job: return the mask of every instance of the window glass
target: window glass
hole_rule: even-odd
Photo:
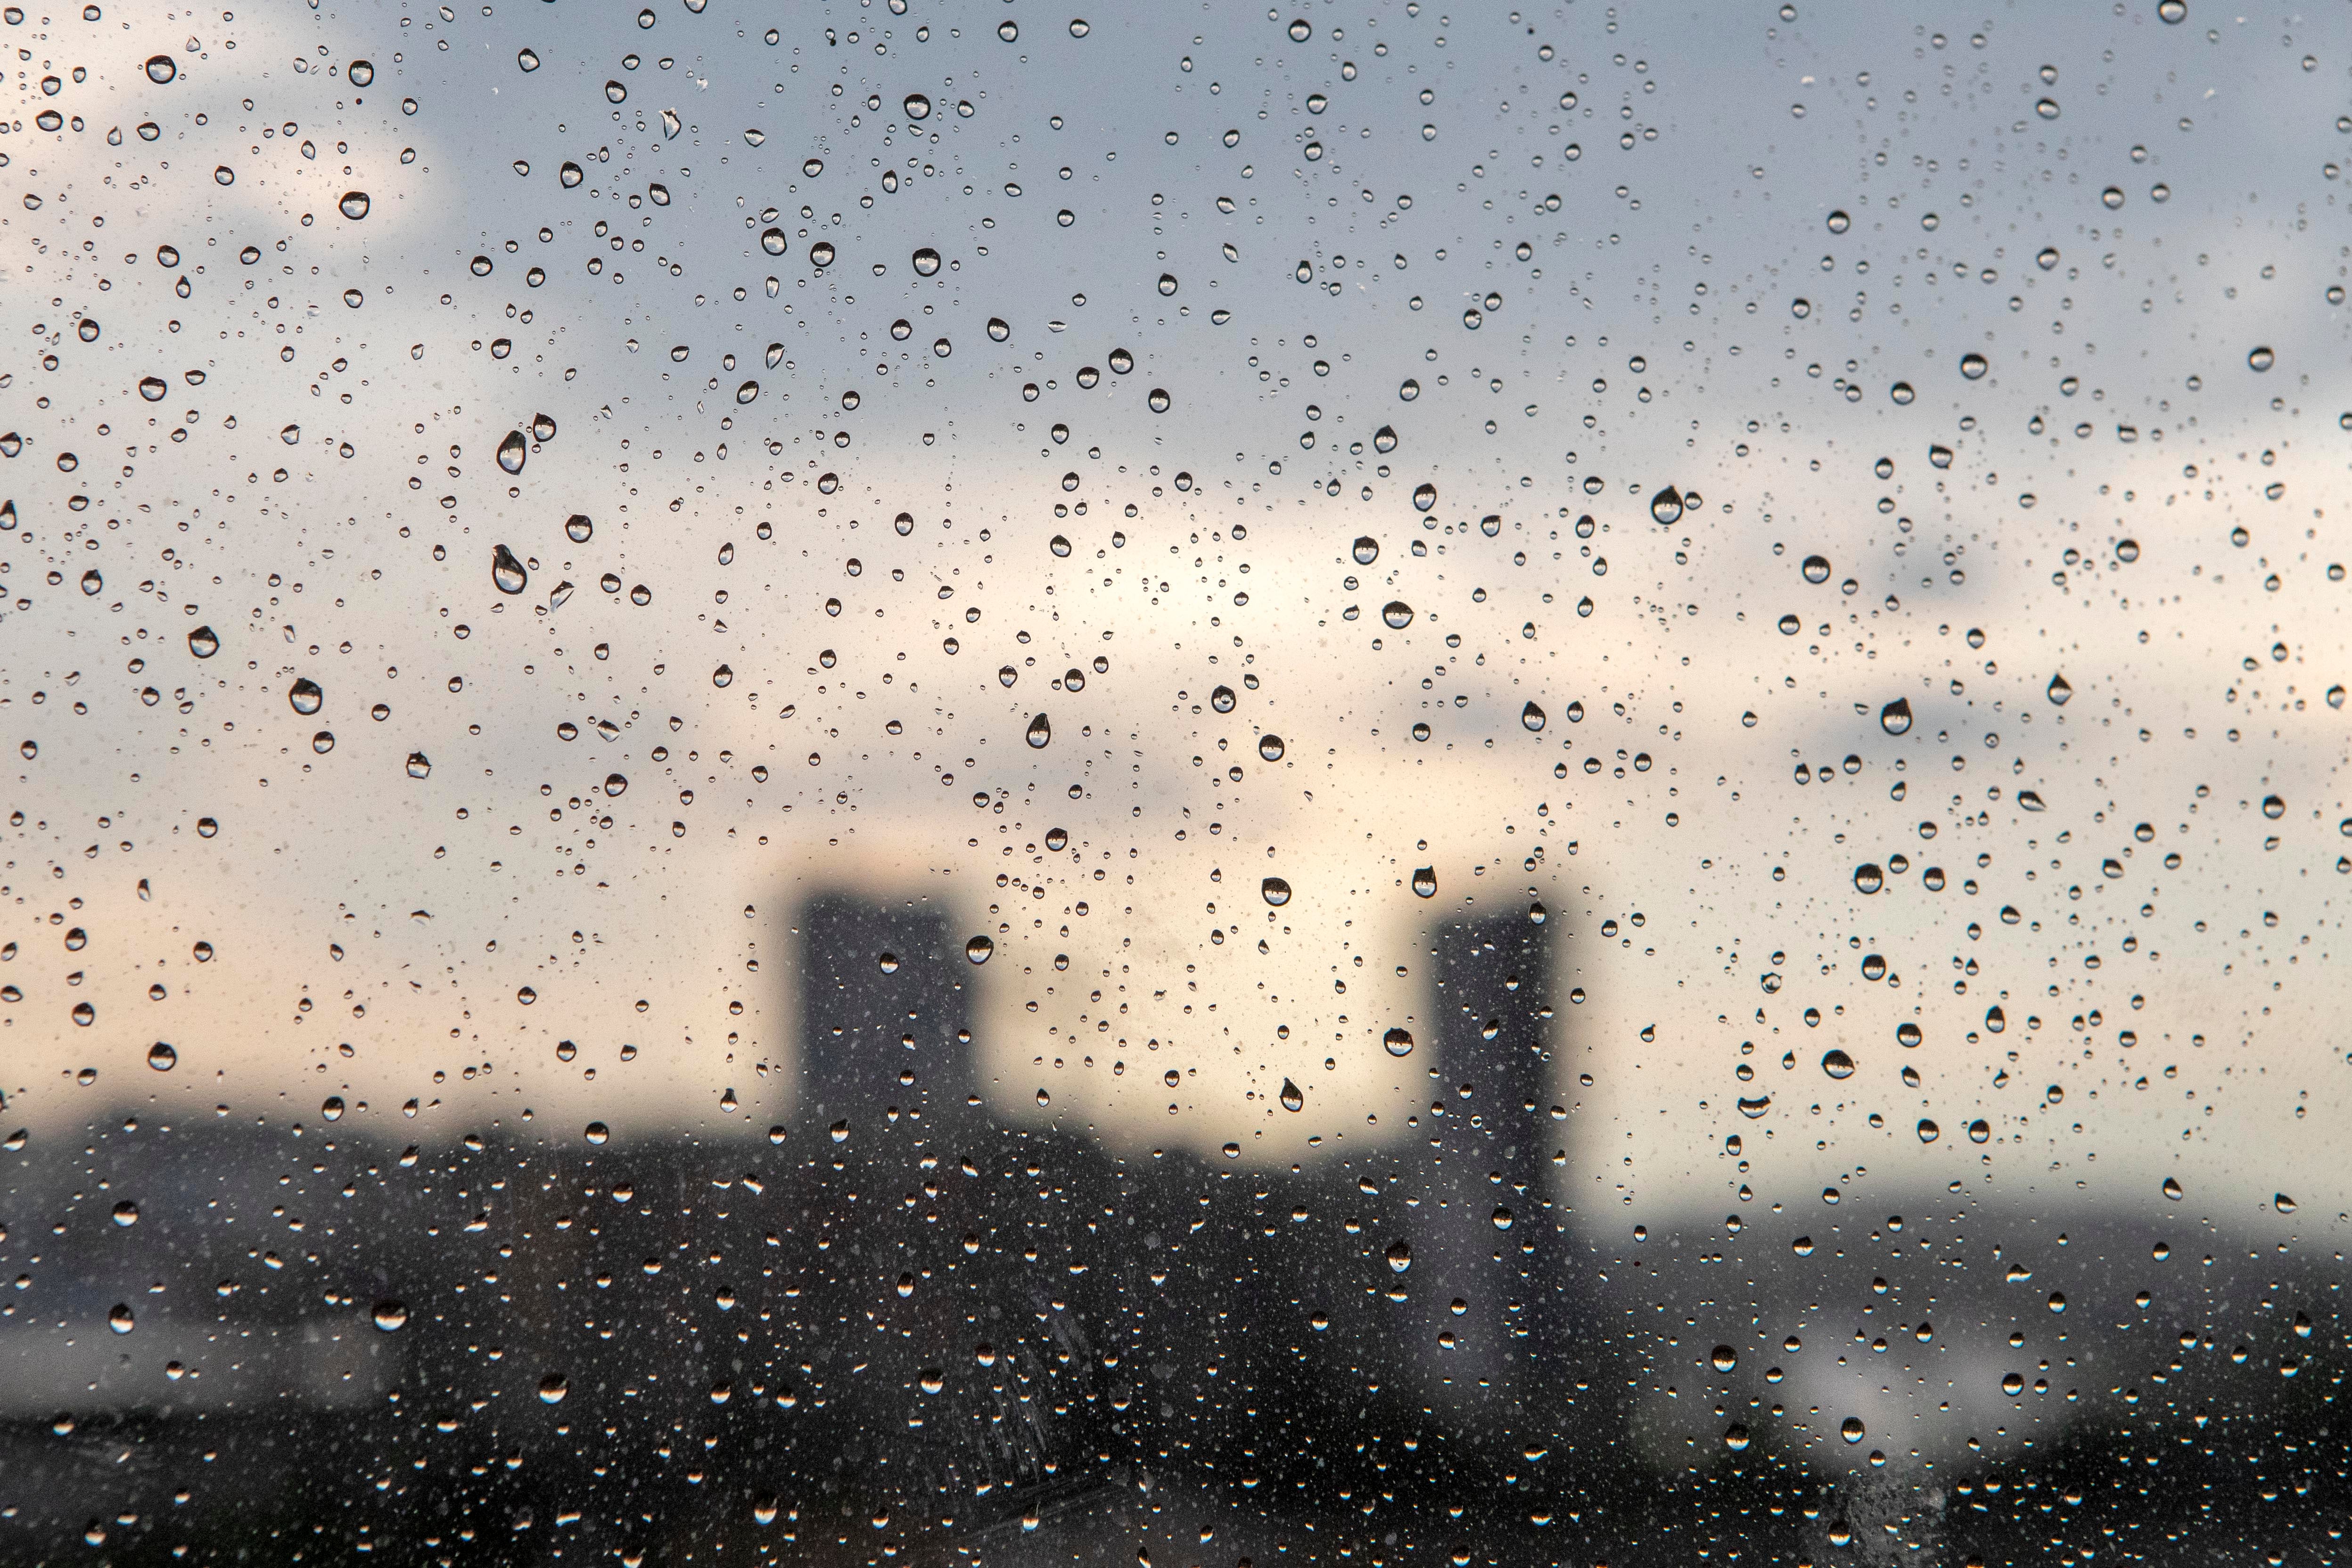
[[[763,9],[729,0],[201,9],[6,6],[9,350],[0,373],[0,707],[15,753],[0,886],[0,1536],[10,1562],[1602,1563],[2334,1560],[2342,1526],[2343,1118],[2344,687],[2343,24],[2168,1],[1937,17],[1813,1],[1691,12],[1392,3],[1064,11],[890,0]]]

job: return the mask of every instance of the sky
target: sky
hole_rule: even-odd
[[[1607,1222],[1936,1184],[2145,1210],[2168,1176],[2242,1225],[2347,1206],[2326,1139],[2346,1113],[2332,960],[2344,896],[2342,476],[2341,26],[2210,7],[1887,14],[1874,7],[1166,7],[1087,17],[1036,6],[590,7],[490,6],[36,10],[0,30],[19,51],[0,231],[22,330],[5,365],[0,719],[18,731],[5,869],[7,1108],[45,1132],[150,1102],[170,1115],[342,1116],[387,1138],[452,1138],[493,1117],[750,1137],[797,1114],[793,910],[826,890],[920,904],[994,948],[966,977],[990,1099],[1007,1118],[1286,1164],[1404,1136],[1427,1076],[1381,1038],[1432,1028],[1431,923],[1540,905],[1561,966],[1554,1062],[1570,1201]]]

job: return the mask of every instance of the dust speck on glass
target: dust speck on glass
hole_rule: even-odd
[[[2347,841],[2345,207],[2352,23],[2171,0],[1965,14],[1839,5],[1468,6],[1421,0],[1040,10],[1035,0],[286,5],[225,10],[8,5],[0,395],[0,725],[13,751],[0,894],[0,1548],[7,1562],[1413,1564],[2333,1563],[2344,1556]]]

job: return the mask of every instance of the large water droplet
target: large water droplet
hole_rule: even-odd
[[[1679,520],[1683,515],[1685,507],[1683,496],[1670,484],[1654,494],[1650,501],[1650,510],[1654,519],[1662,525],[1670,525]]]
[[[1377,560],[1381,547],[1376,539],[1369,536],[1362,536],[1354,540],[1351,549],[1352,559],[1360,565],[1370,566]]]
[[[1050,723],[1047,716],[1041,712],[1034,716],[1026,728],[1025,737],[1028,745],[1034,748],[1042,748],[1049,745],[1052,736]]]
[[[1530,699],[1524,705],[1520,717],[1524,728],[1530,732],[1540,732],[1546,727],[1548,715],[1541,706]]]
[[[1401,601],[1392,601],[1383,606],[1381,612],[1383,622],[1392,630],[1402,630],[1410,624],[1413,618],[1414,612],[1409,605]]]
[[[114,1204],[111,1213],[113,1223],[120,1228],[128,1228],[136,1224],[140,1216],[138,1206],[133,1200],[124,1199]]]
[[[374,74],[373,63],[365,59],[354,59],[348,64],[345,72],[346,78],[352,87],[364,88],[372,85]]]
[[[493,565],[493,580],[499,591],[510,595],[521,593],[527,585],[528,574],[523,564],[505,544],[494,546]]]
[[[127,1303],[118,1303],[109,1312],[108,1323],[112,1332],[119,1335],[131,1333],[135,1326],[135,1319],[132,1311]]]
[[[1850,1444],[1858,1444],[1865,1434],[1864,1423],[1857,1416],[1847,1416],[1841,1425],[1840,1433],[1844,1441]]]
[[[384,1333],[394,1332],[404,1326],[408,1319],[408,1309],[398,1300],[386,1299],[378,1301],[373,1309],[373,1320],[375,1326]]]
[[[568,1383],[562,1373],[551,1372],[541,1380],[537,1394],[541,1402],[550,1405],[561,1403],[568,1394]]]
[[[1402,1274],[1408,1270],[1412,1262],[1412,1250],[1407,1241],[1400,1238],[1391,1243],[1386,1250],[1385,1256],[1393,1272]]]
[[[146,1058],[148,1065],[154,1071],[168,1071],[176,1064],[177,1055],[175,1049],[166,1042],[158,1041],[150,1047]]]
[[[1983,354],[1970,352],[1963,356],[1959,363],[1960,372],[1965,379],[1975,380],[1982,378],[1989,371],[1989,362]]]
[[[1726,1448],[1735,1453],[1743,1452],[1748,1448],[1751,1439],[1748,1429],[1741,1424],[1734,1423],[1725,1430],[1722,1439]]]
[[[1258,751],[1263,759],[1269,762],[1278,761],[1285,755],[1285,743],[1279,736],[1268,734],[1261,737],[1258,743]]]
[[[1261,891],[1265,902],[1271,906],[1279,907],[1287,904],[1291,900],[1292,893],[1289,883],[1281,877],[1267,876],[1262,879]]]
[[[2054,705],[2063,706],[2070,698],[2074,690],[2062,673],[2053,676],[2046,689],[2047,697]]]
[[[902,107],[907,117],[912,120],[921,120],[929,118],[932,110],[931,101],[925,96],[919,93],[908,95],[904,99]]]
[[[1890,736],[1904,735],[1911,727],[1913,716],[1907,699],[1897,698],[1883,706],[1878,717],[1882,729]]]
[[[1851,225],[1850,215],[1842,210],[1833,210],[1828,216],[1826,221],[1829,231],[1833,234],[1842,235],[1847,232]]]
[[[1433,868],[1425,866],[1412,871],[1410,883],[1412,894],[1423,898],[1433,897],[1437,892],[1438,883]]]
[[[520,474],[524,466],[528,452],[528,442],[522,432],[518,429],[509,432],[501,441],[497,450],[496,456],[499,467],[509,476]]]
[[[1736,1349],[1727,1344],[1718,1344],[1712,1353],[1710,1359],[1714,1369],[1719,1373],[1728,1373],[1736,1369],[1738,1359]]]
[[[1919,1140],[1923,1145],[1935,1143],[1939,1136],[1939,1128],[1937,1123],[1931,1119],[1921,1118],[1916,1124],[1916,1134]]]
[[[2266,371],[2275,363],[2275,357],[2272,349],[2266,346],[2255,348],[2250,351],[2247,361],[2251,369],[2258,372]]]
[[[370,210],[371,199],[366,192],[354,190],[347,192],[339,199],[338,207],[342,215],[350,220],[357,221],[364,218]]]
[[[323,690],[317,683],[306,677],[296,679],[289,690],[289,701],[294,711],[300,715],[309,716],[320,712],[323,703]]]
[[[925,246],[912,253],[911,263],[914,270],[919,276],[929,277],[935,275],[940,267],[941,258],[936,249]]]
[[[1801,573],[1807,582],[1816,584],[1825,581],[1831,573],[1832,568],[1827,559],[1819,555],[1811,555],[1804,559],[1801,567]]]
[[[1438,491],[1433,483],[1423,482],[1412,492],[1412,503],[1416,510],[1426,513],[1435,506]]]
[[[421,780],[429,777],[433,766],[423,752],[412,752],[405,760],[405,770],[409,778]]]
[[[168,384],[161,378],[150,375],[142,379],[138,385],[138,391],[143,399],[151,402],[159,401],[168,392]]]
[[[992,955],[994,948],[993,939],[984,935],[976,935],[968,940],[965,949],[965,955],[969,962],[976,966],[986,963]]]
[[[1821,1067],[1824,1073],[1833,1080],[1843,1080],[1853,1075],[1856,1069],[1854,1061],[1844,1050],[1832,1048],[1822,1057]]]
[[[1409,1055],[1413,1049],[1414,1041],[1411,1032],[1401,1027],[1391,1027],[1383,1035],[1383,1044],[1389,1054],[1400,1058]]]
[[[168,84],[175,79],[177,73],[176,62],[170,55],[159,53],[149,57],[145,63],[145,72],[151,80],[160,85]]]
[[[1290,1078],[1286,1077],[1283,1081],[1279,1093],[1279,1102],[1286,1111],[1297,1113],[1303,1108],[1303,1092]]]
[[[200,659],[209,659],[219,650],[219,641],[210,625],[199,625],[187,635],[187,644],[192,654]]]

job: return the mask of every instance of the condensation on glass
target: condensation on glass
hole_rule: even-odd
[[[14,751],[0,889],[0,1535],[8,1561],[1409,1563],[2334,1562],[2341,1545],[2345,837],[2344,444],[2344,23],[2147,0],[2068,14],[1929,16],[1808,1],[1670,16],[1625,6],[1033,9],[904,0],[764,10],[702,0],[193,11],[105,1],[4,11],[8,340],[0,384],[0,723]]]

